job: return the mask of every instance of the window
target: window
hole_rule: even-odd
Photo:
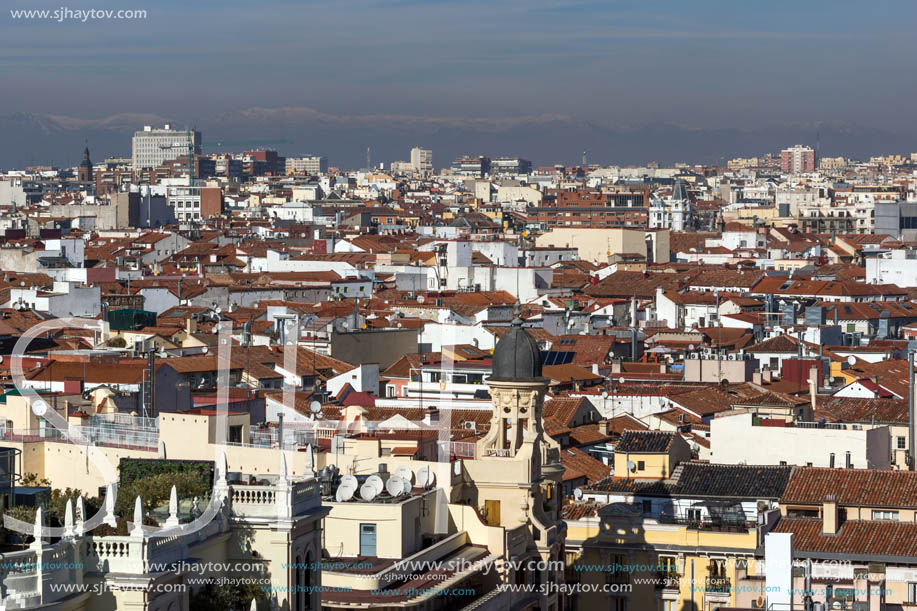
[[[897,436],[897,449],[902,450],[906,449],[906,438],[903,436]]]
[[[891,520],[896,521],[899,519],[899,515],[897,511],[879,510],[872,510],[872,520]]]
[[[651,514],[652,512],[652,501],[648,500],[643,500],[642,503],[642,510],[644,514]]]
[[[637,464],[637,470],[639,471],[643,471],[645,468],[645,461],[638,461]]]
[[[917,583],[909,582],[907,585],[907,603],[913,604],[917,603]]]

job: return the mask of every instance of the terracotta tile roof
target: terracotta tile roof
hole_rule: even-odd
[[[577,502],[564,505],[561,509],[561,517],[565,520],[569,520],[573,521],[585,518],[597,517],[597,510],[603,506],[591,500],[584,502]]]
[[[586,397],[557,397],[545,402],[542,413],[544,420],[554,420],[560,425],[568,427],[573,424],[572,420],[577,411],[584,408],[594,412],[595,410]]]
[[[570,439],[573,444],[580,447],[584,446],[593,445],[613,440],[615,435],[609,434],[607,435],[599,431],[600,424],[591,424],[589,425],[583,425],[575,427],[570,430]],[[632,429],[638,429],[635,425]]]
[[[787,335],[783,334],[749,346],[745,350],[752,353],[798,353],[798,344],[797,340]]]
[[[817,505],[822,503],[827,495],[834,495],[839,505],[882,507],[898,507],[917,508],[917,472],[905,471],[886,471],[870,469],[837,469],[817,467],[794,467],[786,489],[780,500],[782,504],[802,504]]]
[[[145,360],[139,359],[134,359],[130,361],[123,360],[116,363],[102,363],[59,361],[51,361],[45,366],[26,375],[27,380],[40,381],[81,381],[94,384],[140,384],[144,379],[146,368]]]
[[[909,522],[877,521],[847,521],[842,523],[837,533],[830,535],[823,534],[822,520],[815,518],[783,518],[772,531],[779,533],[793,533],[793,548],[801,552],[830,554],[833,558],[840,554],[867,557],[900,558],[904,564],[912,564],[917,552],[917,523]]]
[[[567,481],[584,477],[586,478],[588,485],[601,480],[609,475],[611,471],[610,467],[581,450],[577,448],[563,449],[560,453],[562,466],[564,467],[563,481]]]
[[[553,381],[561,383],[565,383],[571,380],[578,382],[595,382],[604,380],[603,376],[594,374],[590,369],[570,363],[570,364],[543,366],[543,375]]]
[[[890,424],[907,425],[909,418],[906,399],[874,399],[850,398],[831,396],[816,396],[816,405],[815,414],[816,420],[824,418],[829,422],[862,423]]]

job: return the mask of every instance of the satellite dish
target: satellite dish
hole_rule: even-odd
[[[409,467],[405,466],[399,466],[395,472],[395,476],[396,476],[404,481],[409,485],[413,484],[414,478],[414,473]]]
[[[4,358],[1,354],[0,356],[0,363],[3,363],[4,359]]]
[[[345,502],[351,500],[357,487],[342,483],[338,488],[335,494],[335,500],[338,502]]]
[[[627,463],[627,469],[630,471],[635,471],[636,468],[636,464],[632,461],[628,460]]]
[[[397,476],[394,476],[389,478],[385,485],[386,490],[390,496],[395,497],[399,496],[405,492],[406,482]]]
[[[609,395],[609,394],[607,391],[603,391],[601,394],[602,398],[606,400]]]
[[[320,413],[322,409],[322,405],[319,401],[315,400],[310,403],[310,410],[315,414],[316,414]]]
[[[426,466],[418,470],[416,477],[416,483],[417,485],[425,488],[431,486],[435,483],[435,475],[433,471],[430,467]]]
[[[574,489],[573,495],[576,500],[581,500],[583,497],[583,492],[581,488],[578,488]]]
[[[344,486],[345,485],[352,487],[355,490],[360,486],[356,477],[352,475],[343,475],[341,478],[340,485]]]
[[[34,414],[39,417],[43,417],[47,413],[48,409],[48,404],[44,401],[40,400],[33,403],[31,407]]]
[[[854,366],[856,362],[856,357],[852,355],[851,355],[847,357],[847,364],[850,366]]]
[[[425,301],[425,297],[422,295],[421,295],[417,297],[417,301],[419,304],[423,304]]]
[[[691,351],[695,350],[695,345],[692,343],[693,344],[689,344],[688,349]]]
[[[373,485],[367,482],[361,486],[360,490],[360,494],[361,498],[365,501],[371,501],[375,498],[378,493],[377,489]]]
[[[369,477],[365,480],[364,485],[370,485],[376,490],[376,494],[380,494],[385,488],[385,484],[380,476],[374,474]]]
[[[209,352],[209,348],[205,346],[206,347],[203,347],[201,352],[202,354],[206,354]]]

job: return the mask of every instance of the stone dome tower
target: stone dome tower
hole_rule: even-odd
[[[528,332],[523,329],[521,319],[517,315],[514,319],[511,327],[499,340],[494,348],[491,381],[529,381],[542,378],[542,364],[541,353],[537,343]]]
[[[494,350],[492,364],[492,374],[487,381],[493,405],[491,424],[487,435],[477,443],[481,455],[516,456],[526,443],[539,445],[543,437],[542,408],[545,393],[549,380],[542,376],[542,365],[541,352],[536,341],[522,326],[522,320],[517,311],[511,327],[498,341]]]

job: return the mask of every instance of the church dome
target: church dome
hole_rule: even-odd
[[[500,338],[495,347],[493,355],[491,379],[497,381],[524,381],[542,378],[542,365],[541,352],[536,342],[528,332],[522,328],[520,319],[516,318],[508,331]]]

